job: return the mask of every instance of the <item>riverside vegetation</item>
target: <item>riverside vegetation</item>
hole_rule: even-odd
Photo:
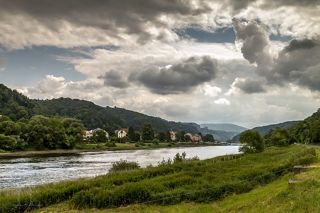
[[[142,140],[140,140],[140,134],[131,127],[128,136],[130,137],[118,138],[113,135],[109,141],[102,129],[95,132],[90,140],[84,140],[83,136],[85,128],[81,121],[73,118],[57,117],[47,117],[40,115],[33,116],[29,119],[21,119],[18,121],[14,121],[6,116],[0,115],[0,152],[10,152],[23,151],[44,150],[67,149],[94,150],[113,150],[136,149],[141,149],[195,145],[211,145],[214,140],[213,136],[208,134],[203,137],[209,143],[192,143],[184,138],[184,132],[180,130],[181,135],[175,143],[171,143],[169,132],[156,132],[150,124],[144,124],[142,128]],[[138,140],[134,139],[138,136]],[[19,154],[23,156],[23,152]]]
[[[270,147],[260,153],[244,154],[224,156],[206,160],[187,160],[180,155],[178,161],[170,162],[164,162],[156,167],[150,167],[143,169],[137,169],[126,171],[114,172],[91,179],[82,179],[75,181],[69,181],[53,184],[37,186],[30,189],[12,190],[1,191],[0,196],[1,212],[18,212],[22,206],[26,206],[31,203],[43,207],[60,204],[66,205],[69,209],[108,208],[117,207],[135,204],[159,204],[163,205],[176,204],[183,202],[197,202],[201,203],[220,199],[232,194],[240,194],[251,190],[260,185],[266,184],[290,172],[294,165],[312,163],[316,158],[316,154],[315,149],[306,147],[302,145],[292,145],[288,147]],[[33,206],[29,205],[29,210]]]

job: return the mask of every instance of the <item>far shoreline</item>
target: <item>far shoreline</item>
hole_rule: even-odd
[[[90,152],[113,151],[139,150],[147,150],[167,148],[191,147],[219,146],[235,146],[239,145],[235,143],[233,144],[227,144],[205,143],[179,143],[175,144],[169,143],[162,143],[157,145],[153,144],[148,144],[144,146],[140,146],[136,147],[135,144],[129,143],[119,144],[115,147],[101,147],[100,149],[98,144],[89,144],[92,145],[96,145],[95,147],[89,148],[62,149],[50,150],[36,150],[26,151],[4,152],[0,153],[0,159],[26,158],[37,157],[56,157],[63,156],[80,155],[81,153]]]

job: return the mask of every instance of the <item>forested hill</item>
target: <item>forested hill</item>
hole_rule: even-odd
[[[9,116],[11,119],[16,120],[23,118],[28,118],[32,116],[36,110],[37,107],[34,101],[30,100],[30,99],[14,90],[12,90],[8,88],[2,84],[0,84],[0,114]]]
[[[289,129],[294,126],[298,124],[298,123],[302,121],[289,121],[285,122],[276,124],[268,125],[264,126],[256,127],[252,129],[251,130],[259,132],[262,136],[265,136],[269,131],[274,130],[278,128],[285,129]],[[240,137],[240,134],[239,134],[232,138],[232,142],[238,142]]]
[[[81,120],[87,128],[95,128],[114,129],[122,127],[127,127],[131,126],[138,130],[145,123],[150,123],[157,131],[176,130],[181,130],[193,132],[198,132],[200,128],[197,124],[188,123],[170,122],[166,120],[156,117],[150,116],[140,113],[120,108],[102,107],[95,104],[91,102],[82,100],[66,98],[58,98],[60,99],[44,100],[39,100],[35,101],[41,108],[41,110],[35,113],[51,116],[57,115],[76,118]]]
[[[95,128],[103,128],[109,130],[113,130],[120,127],[127,127],[132,126],[138,130],[144,123],[150,123],[157,131],[176,130],[182,130],[195,133],[200,131],[200,127],[198,124],[192,123],[171,122],[157,117],[150,116],[140,113],[120,108],[115,108],[98,106],[91,102],[82,100],[66,98],[61,98],[49,100],[36,100],[30,99],[14,90],[12,90],[0,83],[0,114],[8,116],[13,120],[17,120],[25,118],[30,118],[31,116],[39,114],[49,116],[63,116],[76,118],[82,121],[86,127],[90,129]]]

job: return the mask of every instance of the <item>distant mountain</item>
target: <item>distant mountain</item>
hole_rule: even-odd
[[[289,121],[285,122],[276,124],[268,125],[264,126],[256,127],[252,129],[251,130],[259,132],[262,136],[265,136],[270,130],[279,128],[288,129],[289,129],[299,123],[301,121]],[[240,134],[239,134],[232,138],[232,142],[238,142],[240,137]]]
[[[207,127],[208,129],[220,131],[232,132],[239,133],[244,131],[248,129],[247,128],[233,124],[227,123],[210,123],[206,124],[200,124],[200,125],[202,128]]]
[[[200,124],[202,132],[207,133],[205,134],[210,134],[214,135],[215,139],[219,140],[220,141],[230,141],[233,137],[246,130],[247,130],[247,128],[233,124],[227,123],[209,123],[207,124]]]

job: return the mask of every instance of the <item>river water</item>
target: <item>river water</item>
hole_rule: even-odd
[[[173,158],[176,153],[186,152],[187,158],[198,156],[201,159],[205,159],[228,154],[237,154],[239,147],[237,146],[209,146],[205,147],[192,147],[170,148],[147,150],[110,151],[96,152],[85,152],[78,155],[54,157],[37,157],[27,158],[5,159],[0,159],[0,189],[11,188],[17,188],[42,184],[85,177],[93,177],[99,175],[106,174],[110,168],[113,162],[121,160],[133,161],[138,162],[140,166],[144,167],[151,164],[156,165],[164,159]]]

